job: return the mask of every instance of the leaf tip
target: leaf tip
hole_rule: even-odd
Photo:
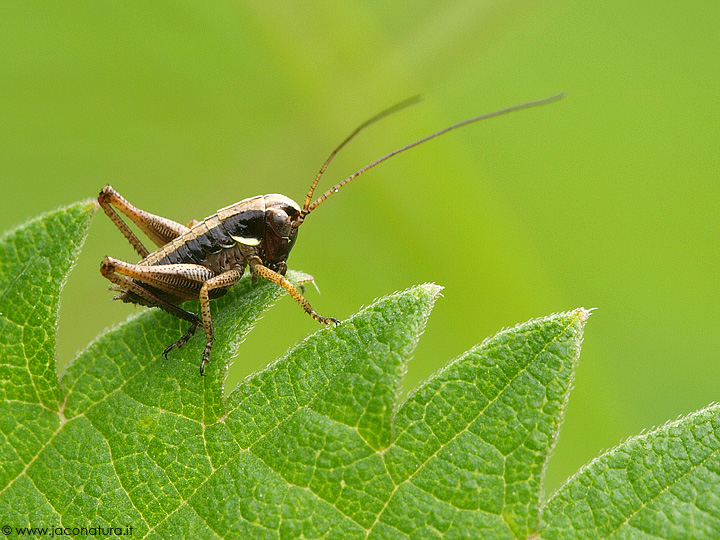
[[[100,207],[98,200],[95,198],[89,198],[79,202],[81,203],[79,204],[84,204],[88,206],[89,209],[91,207],[93,212],[97,211]]]
[[[437,299],[441,296],[441,292],[444,287],[431,282],[427,282],[396,293],[387,297],[399,297],[409,295],[417,301],[421,302],[425,307],[421,310],[423,314],[422,316],[423,322],[427,319]]]
[[[304,272],[296,270],[289,270],[286,277],[292,282],[299,284],[314,283],[315,281],[313,276]]]
[[[590,316],[598,308],[588,308],[580,307],[570,313],[573,313],[579,321],[581,325],[585,324]]]
[[[441,293],[444,287],[432,282],[428,282],[417,286],[417,289],[425,292],[429,296],[435,299],[439,296],[441,296]]]

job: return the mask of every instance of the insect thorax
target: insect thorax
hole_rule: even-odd
[[[244,270],[250,257],[256,256],[271,269],[282,269],[296,238],[300,208],[295,202],[283,195],[271,194],[246,199],[218,211],[143,260],[141,264],[154,265],[181,264],[198,264],[211,269],[215,275],[231,269]]]

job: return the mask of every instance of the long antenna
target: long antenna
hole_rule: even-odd
[[[451,130],[482,120],[491,118],[523,109],[544,105],[558,100],[564,97],[565,93],[562,93],[551,97],[535,101],[528,102],[481,115],[452,125],[398,149],[378,159],[349,176],[325,192],[316,200],[310,205],[309,200],[319,180],[319,175],[316,179],[305,202],[302,212],[303,218],[312,211],[332,194],[338,191],[341,187],[370,169],[392,157],[441,135],[446,133]],[[342,147],[352,136],[352,134],[338,149]],[[368,121],[363,127],[372,121]],[[331,159],[337,151],[331,155]],[[382,112],[378,117],[383,116]],[[360,129],[359,127],[353,135]]]
[[[303,215],[309,214],[309,208],[313,193],[326,169],[337,153],[352,139],[362,130],[377,121],[387,116],[419,102],[421,98],[417,95],[404,100],[384,110],[363,123],[359,126],[330,154],[317,174],[310,188],[305,200],[303,207]]]

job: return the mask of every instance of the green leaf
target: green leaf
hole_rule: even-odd
[[[720,538],[720,405],[715,404],[650,432],[630,439],[594,460],[566,482],[550,500],[543,512],[542,538],[553,539],[695,538],[700,539]]]
[[[524,538],[535,530],[538,520],[542,477],[547,459],[556,439],[580,347],[583,326],[589,314],[584,309],[531,321],[502,332],[461,356],[413,393],[398,413],[396,441],[385,453],[385,462],[394,485],[392,496],[380,516],[371,537],[384,538],[464,538],[470,530],[489,538]]]
[[[54,352],[60,291],[85,239],[85,234],[94,210],[94,202],[78,203],[41,216],[0,237],[0,392],[4,400],[31,404],[58,412],[61,395],[56,374]]]
[[[223,400],[226,359],[245,352],[238,346],[260,314],[284,292],[266,281],[255,285],[246,277],[213,305],[216,344],[204,378],[197,373],[204,340],[196,337],[166,360],[159,353],[185,330],[186,324],[158,310],[146,310],[98,338],[72,362],[59,385],[55,372],[54,347],[59,291],[83,240],[95,205],[84,202],[43,216],[0,238],[0,389],[0,525],[39,527],[132,527],[132,536],[144,538],[508,538],[638,537],[641,532],[668,537],[717,537],[720,502],[718,496],[718,406],[631,440],[593,462],[569,481],[544,507],[541,501],[543,470],[558,434],[588,314],[582,309],[534,320],[501,332],[454,360],[400,402],[402,376],[441,288],[429,283],[381,298],[337,326],[322,328],[262,370],[249,377]],[[289,275],[296,283],[312,279],[296,272]]]
[[[54,353],[60,290],[80,250],[94,210],[94,202],[76,204],[44,215],[0,236],[0,397],[0,490],[6,489],[9,484],[19,478],[18,487],[27,485],[26,468],[43,449],[61,425],[62,392],[57,379]],[[21,493],[29,502],[34,496],[26,490]],[[33,504],[43,504],[39,498]],[[0,510],[0,518],[6,514]]]

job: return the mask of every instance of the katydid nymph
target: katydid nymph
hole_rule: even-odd
[[[338,323],[336,318],[319,315],[296,287],[285,277],[288,256],[296,241],[299,227],[320,204],[346,184],[375,166],[398,154],[454,129],[482,120],[519,110],[546,104],[561,98],[562,94],[545,99],[525,103],[472,118],[452,125],[398,149],[376,160],[342,180],[313,201],[314,192],[327,167],[338,152],[363,129],[382,118],[416,102],[416,98],[404,101],[374,116],[355,129],[327,158],[312,183],[301,207],[285,195],[271,194],[248,198],[219,210],[203,220],[185,225],[141,210],[131,204],[110,186],[103,187],[98,198],[99,204],[132,245],[142,259],[134,264],[106,256],[101,263],[101,274],[113,283],[111,289],[120,292],[114,299],[162,309],[188,322],[190,327],[179,339],[164,350],[163,355],[186,344],[200,326],[205,331],[206,343],[199,371],[204,375],[214,340],[210,300],[224,294],[249,268],[253,281],[264,278],[284,288],[312,318],[323,324]],[[131,220],[159,249],[151,253],[117,212]],[[186,300],[200,300],[200,315],[179,307]]]

